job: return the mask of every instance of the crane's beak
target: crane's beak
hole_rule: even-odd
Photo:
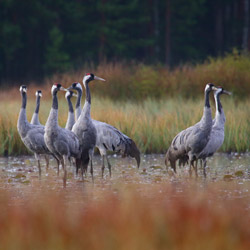
[[[60,87],[60,90],[67,92],[68,90],[63,87]]]
[[[228,91],[224,90],[223,89],[223,93],[228,95],[232,95],[232,93]]]
[[[212,86],[212,90],[215,91],[219,89],[215,86]]]
[[[74,88],[71,86],[67,88],[68,91]]]
[[[106,80],[97,76],[94,76],[94,79],[97,80],[106,81]]]
[[[78,95],[74,93],[73,94],[72,96],[77,97],[78,97]]]

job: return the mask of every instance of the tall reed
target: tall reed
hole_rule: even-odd
[[[92,99],[92,118],[106,122],[116,127],[124,133],[134,139],[141,151],[145,153],[165,153],[175,135],[182,130],[194,124],[200,120],[203,110],[203,98],[196,99],[172,98],[156,100],[148,98],[140,102],[136,102],[114,101],[108,98],[101,98],[95,95]],[[250,120],[249,112],[250,100],[238,101],[232,97],[222,96],[222,102],[227,120],[225,126],[225,140],[221,150],[225,152],[232,151],[248,151],[250,147],[250,142],[249,138],[250,130]],[[12,154],[24,154],[28,152],[20,139],[16,129],[17,118],[20,107],[20,96],[11,101],[7,94],[4,100],[0,101],[1,118],[0,123],[1,128],[0,133],[1,144],[0,149],[0,154],[3,155],[7,153]],[[59,93],[59,125],[64,126],[67,119],[68,108],[66,102],[63,97],[62,93]],[[40,117],[41,124],[45,124],[51,105],[51,99],[46,97],[41,100]],[[34,98],[30,95],[28,89],[28,100],[27,111],[28,119],[31,119],[35,104]]]

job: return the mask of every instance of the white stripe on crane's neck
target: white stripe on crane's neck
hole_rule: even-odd
[[[220,88],[220,90],[215,92],[214,95],[215,102],[216,106],[216,112],[217,112],[221,113],[222,109],[222,105],[220,101],[220,95],[222,94],[222,90]]]
[[[82,88],[80,83],[79,82],[76,86],[76,89],[78,94],[75,108],[76,118],[76,120],[80,117],[82,109],[81,111],[81,104],[82,92]]]

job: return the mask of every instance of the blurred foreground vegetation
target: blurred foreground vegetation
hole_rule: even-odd
[[[249,182],[245,182],[240,185],[235,182],[209,182],[205,185],[198,181],[194,182],[181,179],[171,183],[169,179],[160,184],[140,184],[140,177],[137,184],[125,184],[125,177],[122,178],[120,183],[102,180],[100,184],[84,183],[72,179],[66,190],[61,188],[61,183],[56,182],[51,174],[41,181],[35,178],[31,179],[31,184],[9,184],[1,176],[0,205],[0,222],[1,228],[0,233],[1,249],[18,249],[22,250],[31,249],[105,249],[109,250],[116,249],[140,249],[144,250],[159,249],[229,249],[246,250],[250,248],[249,207]],[[22,193],[19,186],[21,185]]]

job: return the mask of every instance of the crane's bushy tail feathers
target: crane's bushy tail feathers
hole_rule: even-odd
[[[130,142],[126,144],[126,149],[124,153],[124,156],[129,155],[127,156],[131,156],[131,157],[136,159],[138,169],[140,165],[140,152],[135,143],[131,138],[129,141]]]
[[[78,174],[79,168],[82,169],[82,172],[83,170],[82,174],[87,172],[88,165],[89,161],[89,155],[90,154],[82,153],[80,158],[76,159],[76,174]]]

